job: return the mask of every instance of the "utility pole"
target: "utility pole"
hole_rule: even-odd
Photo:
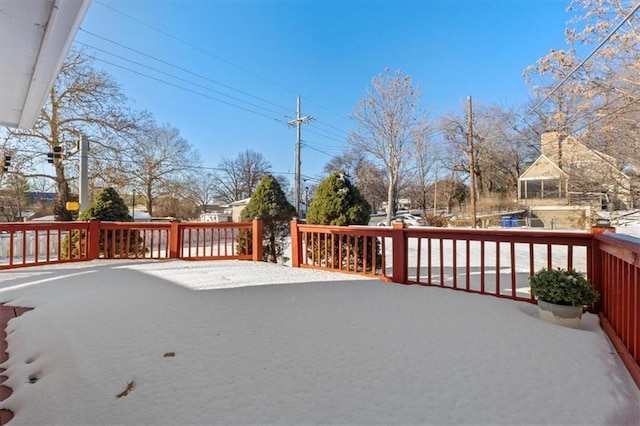
[[[475,171],[475,164],[473,140],[473,125],[472,104],[472,100],[471,96],[468,96],[468,155],[470,179],[470,192],[472,211],[471,223],[473,228],[476,228],[476,194]]]
[[[437,195],[438,175],[438,164],[436,161],[435,168],[435,172],[434,191],[433,210],[433,216],[436,216],[437,206]]]
[[[292,120],[287,123],[290,127],[296,126],[297,130],[297,141],[295,155],[296,156],[295,163],[295,177],[294,200],[297,214],[299,218],[302,217],[300,208],[301,200],[301,124],[310,120],[314,117],[308,116],[301,116],[301,108],[300,95],[297,98],[297,112],[296,119]]]
[[[89,140],[85,135],[81,134],[80,136],[79,147],[80,163],[79,190],[80,212],[88,207],[88,160]]]

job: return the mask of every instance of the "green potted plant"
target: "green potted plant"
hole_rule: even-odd
[[[590,305],[598,300],[599,294],[590,282],[585,278],[584,274],[573,269],[560,269],[544,268],[530,277],[531,292],[537,299],[541,318],[547,321],[575,328],[579,327],[584,306]]]

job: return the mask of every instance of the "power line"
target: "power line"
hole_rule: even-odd
[[[336,137],[340,138],[344,137],[344,136],[326,129],[319,128],[318,130],[319,130],[326,133],[330,135],[336,136]],[[315,123],[311,123],[312,127]]]
[[[286,107],[280,105],[225,84],[182,67],[124,45],[86,30],[80,29],[85,33],[161,63],[224,87],[263,102],[288,111]],[[187,83],[251,106],[278,115],[278,112],[210,88],[192,81],[127,58],[109,51],[76,40],[76,43],[112,56],[136,65],[170,77]],[[212,97],[200,93],[132,69],[100,58],[94,57],[97,60],[154,80],[185,90],[234,107],[278,121],[282,121],[258,112]],[[315,129],[336,137],[328,136],[317,131],[309,130],[310,132],[323,137],[340,143],[344,143],[344,139],[336,139],[344,136],[329,130],[318,128]],[[318,121],[319,125],[334,129],[346,135],[349,134],[345,131],[322,121]],[[289,116],[283,115],[284,118],[290,118]]]
[[[114,8],[101,1],[95,1],[100,5],[124,16],[136,22],[170,38],[182,44],[192,48],[212,58],[222,62],[257,78],[291,93],[295,94],[296,93],[287,88],[260,75],[209,52],[191,43],[181,39],[173,35],[151,25],[141,20]]]
[[[317,148],[341,152],[344,148],[344,145],[338,146],[339,145],[324,144],[318,143],[314,140],[315,141],[310,141],[303,139],[303,143],[308,145],[312,144],[313,146]]]
[[[343,130],[339,128],[324,122],[320,120],[316,120],[315,119],[314,124],[318,124],[335,130],[347,136],[349,136],[349,132]]]
[[[335,115],[347,120],[351,122],[352,118],[344,115],[333,110],[317,102],[310,99],[308,99],[311,103],[315,104],[320,107],[331,113],[335,114]],[[306,96],[305,99],[307,99]]]
[[[309,181],[318,182],[318,183],[322,182],[322,179],[321,179],[307,175],[303,175],[303,181]]]
[[[528,116],[538,108],[556,92],[561,86],[567,82],[570,77],[574,74],[607,42],[631,17],[640,7],[640,1],[627,15],[585,58],[566,76],[540,101],[528,112],[523,117],[523,118]]]
[[[325,138],[331,140],[336,141],[334,142],[344,143],[344,140],[341,140],[334,137],[328,136],[312,129],[307,129],[308,132]]]
[[[206,166],[201,166],[190,163],[183,164],[183,163],[170,164],[174,167],[187,170],[204,170],[226,172],[225,168]],[[21,148],[12,148],[12,152],[14,153],[37,154],[46,155],[46,152],[39,150],[33,150]],[[112,161],[114,159],[108,156],[91,154],[89,158],[96,160]],[[130,159],[122,158],[118,159],[118,163],[131,164],[139,164],[139,162]],[[269,171],[269,173],[276,175],[291,175],[294,173],[279,171]],[[65,159],[70,162],[77,162],[79,158],[69,157]]]
[[[205,94],[158,78],[140,72],[124,66],[107,61],[103,59],[93,57],[96,60],[124,70],[134,73],[149,79],[154,80],[185,91],[195,94],[199,96],[219,102],[257,115],[267,118],[271,120],[279,122],[283,122],[283,120],[269,116],[260,112],[256,111],[237,105],[231,103]]]
[[[82,28],[79,30],[94,37],[115,45],[122,48],[156,61],[171,67],[219,85],[226,88],[237,92],[260,101],[282,109],[289,112],[292,111],[288,108],[283,106],[241,90],[215,80],[201,74],[199,74],[180,66],[148,54],[139,50],[132,48],[120,43],[89,31]]]
[[[574,130],[578,132],[590,126],[591,125],[611,116],[618,113],[639,102],[640,102],[640,98],[633,100],[622,106],[608,113],[589,121],[580,127]]]
[[[281,115],[280,112],[270,109],[227,94],[210,88],[206,86],[163,71],[113,53],[105,50],[82,42],[76,41],[76,43],[81,45],[107,54],[114,57],[164,75],[189,84],[202,88],[206,90],[229,98],[266,111],[277,115]],[[101,59],[93,56],[94,59],[101,61]]]
[[[96,3],[133,21],[193,49],[210,57],[235,68],[245,73],[281,89],[291,94],[295,94],[300,93],[291,89],[269,79],[261,75],[236,64],[212,53],[178,37],[130,15],[109,5],[102,1],[96,0]],[[305,96],[305,99],[330,112],[344,119],[351,121],[351,118],[335,111]]]
[[[326,152],[316,148],[309,145],[303,145],[304,147],[312,150],[323,154],[328,156],[332,158],[335,158],[336,156],[332,154]]]

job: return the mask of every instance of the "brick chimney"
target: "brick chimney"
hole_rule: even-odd
[[[562,143],[566,136],[560,132],[546,132],[541,135],[541,153],[547,157],[562,169]]]

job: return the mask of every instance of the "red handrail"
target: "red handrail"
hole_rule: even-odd
[[[593,247],[593,234],[588,232],[574,232],[511,230],[491,230],[411,227],[407,228],[400,224],[395,224],[393,228],[382,227],[306,225],[293,220],[292,225],[292,266],[332,270],[376,276],[397,283],[446,287],[530,302],[534,301],[529,292],[529,277],[544,267],[579,269],[589,277],[593,275],[591,259]],[[331,244],[336,238],[343,242],[338,248],[333,243],[334,257],[342,259],[342,262],[328,262],[326,258]],[[372,265],[376,253],[361,250],[373,248],[371,240],[376,240],[379,256],[375,268],[366,268],[362,265]],[[340,251],[357,254],[359,249],[366,255],[357,263]]]
[[[89,227],[88,222],[43,222],[39,223],[0,223],[0,269],[5,269],[36,265],[69,262],[84,261],[88,260],[86,244],[86,237]],[[78,236],[74,240],[73,235]]]
[[[203,222],[183,223],[179,222],[149,223],[125,222],[102,222],[95,220],[84,222],[54,222],[0,223],[0,270],[20,267],[97,259],[162,259],[177,258],[189,260],[214,260],[233,259],[262,261],[263,229],[261,220],[256,219],[252,222],[237,222],[217,223]]]
[[[635,381],[640,388],[640,244],[636,238],[609,233],[594,236],[597,248],[597,253],[594,260],[597,264],[600,275],[599,279],[601,298],[599,304],[601,321],[604,329],[610,338]]]

